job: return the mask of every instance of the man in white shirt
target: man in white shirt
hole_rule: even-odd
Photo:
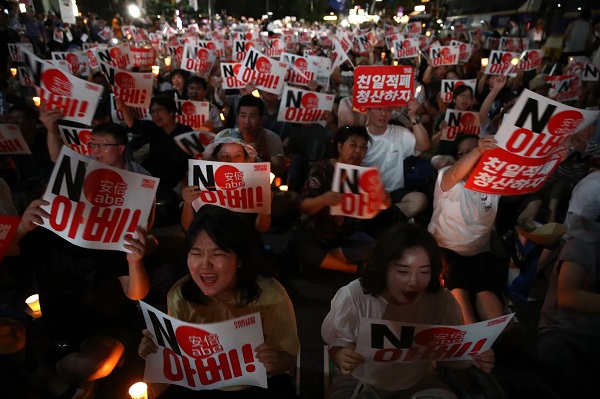
[[[392,203],[399,207],[406,217],[410,219],[425,209],[427,205],[427,197],[421,192],[409,192],[404,189],[404,172],[403,165],[404,159],[412,155],[417,155],[431,146],[429,136],[417,113],[420,104],[413,98],[407,105],[408,117],[412,125],[412,132],[404,127],[387,124],[391,119],[392,108],[372,108],[368,110],[369,125],[367,129],[373,141],[370,146],[363,164],[367,166],[377,167],[380,171],[386,192],[390,193]]]

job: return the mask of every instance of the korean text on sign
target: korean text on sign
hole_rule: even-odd
[[[356,106],[363,108],[398,107],[406,105],[413,96],[414,79],[413,78],[414,72],[412,66],[358,66],[354,72],[354,101]]]

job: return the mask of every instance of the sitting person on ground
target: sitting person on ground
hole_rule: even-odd
[[[338,290],[331,303],[331,309],[322,324],[321,334],[329,349],[329,355],[341,373],[335,376],[325,398],[330,399],[349,398],[359,384],[368,385],[380,398],[411,398],[422,397],[453,398],[457,397],[436,372],[436,363],[453,368],[465,368],[473,365],[489,373],[494,365],[494,353],[491,349],[473,357],[472,361],[433,362],[425,361],[410,363],[388,362],[365,362],[365,358],[356,349],[361,318],[369,318],[416,324],[449,325],[463,325],[460,306],[449,292],[440,285],[439,275],[442,267],[442,260],[434,238],[424,229],[416,225],[403,223],[396,225],[379,237],[373,256],[367,264],[363,276]]]
[[[187,96],[189,100],[194,101],[209,102],[209,119],[204,123],[203,127],[207,130],[216,133],[220,131],[223,126],[223,122],[220,117],[219,109],[211,102],[207,100],[208,84],[204,78],[197,76],[192,76],[187,83]]]
[[[284,288],[274,279],[265,275],[262,248],[257,233],[239,218],[238,214],[223,208],[206,205],[197,214],[186,236],[188,275],[176,283],[169,292],[167,297],[168,315],[190,323],[214,323],[260,312],[265,342],[254,349],[256,357],[266,368],[268,379],[268,388],[241,386],[229,387],[225,390],[206,390],[201,393],[180,386],[172,385],[157,398],[162,399],[174,398],[179,399],[200,397],[207,398],[283,398],[294,397],[293,385],[287,372],[296,364],[296,357],[299,351],[299,343],[293,306]],[[143,357],[158,351],[158,347],[149,331],[145,329],[138,353]]]
[[[471,293],[475,296],[478,315],[483,321],[504,315],[504,308],[499,296],[501,292],[501,281],[494,277],[492,266],[493,257],[490,251],[490,240],[498,207],[499,195],[481,193],[465,188],[465,183],[473,169],[484,152],[497,147],[495,137],[485,137],[481,139],[475,135],[460,135],[455,141],[456,148],[455,155],[456,162],[452,165],[441,169],[437,178],[434,196],[433,213],[428,229],[441,247],[444,260],[443,274],[445,287],[449,289],[461,306],[464,323],[469,324],[477,322],[471,302]]]
[[[369,124],[367,128],[372,141],[363,163],[366,166],[379,168],[386,192],[390,194],[392,203],[400,209],[407,219],[414,217],[425,209],[428,201],[425,194],[418,192],[410,192],[404,188],[404,172],[403,163],[406,158],[427,150],[431,144],[428,133],[417,114],[418,102],[413,99],[408,104],[408,115],[413,126],[412,131],[400,126],[390,125],[391,115],[391,108],[372,108],[368,110]]]
[[[257,152],[253,147],[246,143],[235,129],[227,129],[220,132],[215,138],[213,142],[206,147],[202,158],[207,161],[212,161],[234,163],[249,163],[256,162],[257,158]],[[200,190],[198,186],[185,186],[182,190],[183,204],[181,216],[181,225],[186,232],[194,219],[195,212],[192,204],[199,196]],[[269,229],[271,222],[271,215],[262,213],[256,214],[249,212],[240,218],[251,220],[258,232],[263,233]]]

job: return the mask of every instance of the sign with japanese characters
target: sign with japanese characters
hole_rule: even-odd
[[[429,55],[431,62],[434,67],[446,65],[455,65],[459,64],[460,50],[459,46],[436,46],[429,49]]]
[[[305,123],[313,123],[326,120],[333,107],[334,99],[333,95],[317,93],[288,86],[285,86],[279,109],[277,120],[282,122]]]
[[[330,207],[330,211],[331,215],[339,215],[362,219],[371,219],[377,215],[381,209],[386,208],[383,204],[385,196],[384,186],[379,172],[377,168],[364,167],[336,162],[331,191],[343,194],[343,198],[341,203]]]
[[[184,47],[184,52],[181,64],[181,68],[185,70],[199,74],[203,76],[208,76],[216,61],[216,53],[208,48],[186,44]]]
[[[440,94],[442,101],[446,103],[451,103],[454,89],[462,85],[468,86],[472,89],[472,93],[476,93],[475,92],[477,81],[476,79],[458,80],[446,79],[442,80]]]
[[[204,126],[205,122],[209,119],[209,103],[204,101],[178,100],[175,100],[176,106],[176,111],[175,116],[178,123],[189,126],[195,130],[207,130]]]
[[[211,132],[201,131],[191,131],[191,132],[180,134],[174,137],[175,141],[182,150],[192,157],[196,158],[203,153],[207,145],[213,142],[215,137],[215,134]]]
[[[283,85],[287,70],[287,64],[269,58],[253,47],[251,47],[247,53],[240,69],[237,75],[238,80],[246,84],[250,82],[254,82],[254,86],[265,91],[279,95],[283,89]]]
[[[80,128],[68,126],[63,125],[59,124],[58,129],[63,143],[76,153],[83,155],[91,155],[91,151],[88,145],[90,142],[92,137],[90,128]]]
[[[60,70],[45,62],[42,67],[42,72],[38,90],[39,96],[48,109],[57,109],[61,111],[63,115],[63,120],[73,121],[82,123],[90,126],[103,90],[102,86],[87,81],[76,77]]]
[[[356,351],[362,355],[367,361],[354,370],[353,376],[366,384],[377,376],[373,373],[380,373],[383,366],[392,362],[399,363],[408,363],[420,361],[451,361],[470,360],[475,356],[488,350],[515,314],[510,314],[493,319],[467,325],[424,325],[361,317],[359,327]]]
[[[516,76],[516,66],[511,63],[513,59],[518,59],[521,53],[506,52],[502,51],[492,50],[490,55],[488,64],[485,69],[484,74],[489,75],[495,75]]]
[[[545,78],[546,82],[550,84],[550,89],[548,95],[549,98],[557,101],[564,101],[577,100],[581,94],[581,81],[579,77],[575,75],[570,75],[564,76],[546,76]]]
[[[153,75],[149,72],[132,72],[115,68],[104,62],[100,62],[102,71],[110,85],[112,89],[113,94],[127,105],[144,108],[149,108],[153,91]]]
[[[576,133],[595,121],[600,115],[600,111],[581,110],[544,97],[525,89],[501,125],[497,134],[498,148],[485,151],[464,187],[477,191],[490,194],[511,195],[527,194],[537,191],[558,165],[561,160],[559,153],[563,143]]]
[[[308,58],[293,54],[287,53],[282,53],[280,61],[287,65],[287,72],[284,81],[287,83],[305,86],[309,86],[312,81],[316,80],[316,77],[319,71],[319,64],[314,58],[309,60]]]
[[[266,367],[255,357],[255,349],[264,342],[261,317],[258,312],[216,323],[195,324],[182,321],[165,314],[145,303],[139,301],[147,328],[151,332],[158,347],[157,353],[147,355],[144,377],[145,382],[175,384],[194,390],[215,389],[239,385],[249,385],[267,388],[267,378]]]
[[[354,83],[353,90],[355,106],[363,108],[398,107],[406,105],[413,96],[414,77],[413,79],[414,69],[410,66],[400,66],[358,66],[354,71]]]
[[[17,154],[32,154],[20,130],[18,125],[14,124],[0,124],[0,155]]]
[[[189,160],[188,186],[199,186],[199,197],[192,204],[196,211],[206,204],[211,204],[242,213],[256,213],[271,214],[270,167],[270,163],[230,163],[195,160]]]
[[[441,130],[441,139],[446,140],[453,141],[458,134],[473,134],[480,135],[480,129],[479,112],[463,111],[455,109],[447,109],[445,115],[444,121],[446,122],[446,127]]]
[[[146,226],[154,199],[159,179],[111,167],[95,161],[88,157],[76,153],[67,147],[63,146],[54,168],[43,198],[50,204],[43,207],[51,216],[44,220],[43,226],[73,244],[85,248],[123,251],[127,252],[123,245],[127,243],[123,238],[127,235],[136,236],[137,226]]]
[[[0,215],[0,263],[6,254],[8,250],[16,232],[20,222],[22,218],[15,216],[6,216]]]

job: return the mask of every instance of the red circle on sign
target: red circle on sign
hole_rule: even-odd
[[[207,60],[209,59],[209,55],[208,50],[204,49],[205,48],[200,48],[197,52],[197,58],[200,60]]]
[[[471,126],[474,124],[475,120],[474,114],[466,113],[462,115],[460,124],[464,126]]]
[[[301,103],[304,108],[310,109],[314,109],[318,108],[319,102],[318,96],[316,94],[312,93],[307,93],[302,96]]]
[[[253,47],[253,43],[251,42],[246,42],[245,46],[244,47],[246,51],[249,51],[250,48]]]
[[[77,55],[73,53],[70,53],[66,55],[66,61],[72,65],[77,65],[79,62]]]
[[[67,77],[63,72],[58,69],[51,69],[43,72],[42,80],[47,90],[54,94],[67,97],[72,96],[72,85]]]
[[[136,82],[134,77],[128,73],[124,72],[117,72],[115,75],[115,81],[116,85],[122,89],[134,89],[136,85]]]
[[[578,128],[580,124],[584,121],[584,117],[579,111],[573,110],[568,110],[557,113],[553,116],[548,123],[548,131],[553,135],[557,136],[566,135],[570,134]]]
[[[91,131],[87,130],[81,130],[78,135],[79,140],[82,146],[83,145],[88,145],[88,144],[91,140]]]
[[[117,59],[121,57],[122,56],[122,52],[120,48],[116,47],[114,47],[109,50],[109,54],[114,60],[115,58]]]
[[[445,47],[444,46],[440,52],[441,55],[445,57],[450,55],[451,52],[449,48]]]
[[[252,38],[252,33],[248,32],[250,33],[248,33],[245,35],[246,39],[247,40],[251,40]]]
[[[183,46],[180,46],[176,48],[176,53],[180,58],[183,54],[183,48],[184,50]]]
[[[233,71],[236,76],[237,76],[238,73],[241,68],[241,64],[237,63],[239,64],[234,64],[233,67]]]
[[[206,358],[212,356],[214,353],[212,348],[210,339],[206,339],[212,334],[204,330],[189,326],[181,326],[177,328],[176,333],[177,340],[182,350],[188,355],[194,358]]]
[[[214,42],[210,42],[207,44],[207,48],[213,50],[217,49],[216,48],[216,44]]]
[[[536,51],[531,51],[533,52],[529,52],[528,56],[530,61],[537,61],[539,58],[539,53]]]
[[[261,73],[270,73],[271,71],[271,64],[268,58],[264,57],[259,57],[256,63],[256,70]]]
[[[191,102],[187,101],[182,104],[182,113],[185,115],[191,115],[195,114],[196,109],[194,104]]]
[[[448,340],[455,341],[451,343],[459,343],[463,341],[463,337],[464,331],[458,329],[446,327],[438,327],[436,328],[432,328],[421,331],[414,336],[413,341],[419,345],[424,346],[439,345],[439,342]]]
[[[97,207],[106,207],[116,205],[120,206],[123,205],[124,199],[125,189],[121,189],[126,186],[121,176],[115,171],[108,169],[96,169],[88,174],[84,180],[83,189],[84,194],[89,203]]]
[[[508,53],[505,53],[502,57],[502,63],[506,64],[510,64],[512,60],[512,54]]]
[[[297,69],[301,71],[306,71],[308,68],[308,61],[303,58],[297,58],[294,63]]]
[[[378,196],[381,192],[382,188],[382,184],[379,172],[375,170],[370,170],[364,173],[363,173],[360,179],[359,184],[362,190],[368,193],[372,196]]]
[[[215,182],[218,188],[229,190],[233,190],[239,188],[239,183],[243,183],[243,176],[238,169],[231,165],[224,165],[219,167],[215,172]]]
[[[462,81],[459,81],[455,82],[453,89],[455,89],[460,86],[465,85],[466,84]]]

